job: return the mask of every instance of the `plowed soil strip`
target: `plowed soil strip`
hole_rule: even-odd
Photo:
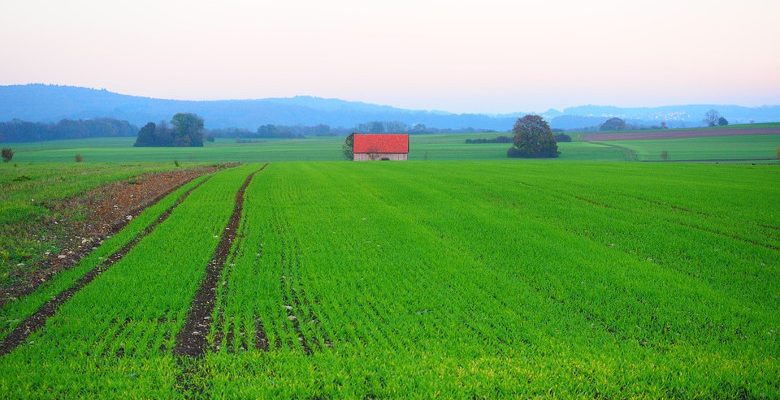
[[[148,226],[132,240],[84,275],[71,287],[61,292],[42,306],[32,315],[19,324],[0,344],[0,355],[7,354],[24,342],[30,335],[45,325],[47,319],[55,314],[60,307],[76,293],[120,260],[141,240],[153,231],[156,227],[167,219],[176,207],[180,204],[197,188],[209,179],[206,178],[182,194],[173,205],[164,212],[158,219]]]
[[[64,200],[50,208],[67,215],[76,212],[82,208],[86,208],[87,218],[82,224],[68,219],[59,220],[60,226],[65,226],[70,239],[61,238],[58,246],[70,252],[59,254],[51,254],[49,258],[40,262],[40,269],[32,274],[21,283],[0,289],[0,307],[4,306],[9,300],[27,295],[35,291],[41,284],[50,280],[59,272],[76,266],[80,260],[94,250],[91,244],[101,241],[123,229],[130,221],[126,216],[138,217],[147,207],[157,203],[174,191],[200,176],[224,168],[232,167],[233,163],[179,171],[143,175],[134,179],[139,179],[136,183],[117,182],[99,187],[82,196]],[[47,222],[40,226],[45,230],[51,222]],[[89,244],[79,245],[83,239],[87,239]]]
[[[245,191],[255,174],[266,168],[268,164],[264,164],[259,170],[249,174],[236,194],[234,209],[227,226],[213,255],[206,269],[206,274],[194,298],[183,327],[176,337],[176,344],[173,350],[174,354],[179,356],[200,357],[206,350],[206,338],[211,326],[211,317],[216,301],[216,287],[236,236],[242,213]]]

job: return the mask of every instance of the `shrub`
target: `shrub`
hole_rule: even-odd
[[[570,136],[566,134],[558,134],[554,135],[555,142],[571,142],[572,140]]]
[[[14,153],[12,149],[10,148],[3,148],[1,152],[3,161],[5,162],[9,162],[12,160]]]
[[[535,115],[527,115],[522,118],[518,119],[513,128],[513,147],[508,150],[507,155],[511,157],[540,158],[548,158],[557,157],[559,153],[557,147],[556,141],[548,124],[541,116]]]
[[[179,160],[174,160],[174,163],[176,167],[180,167],[180,165],[178,161]]]
[[[75,157],[75,162],[79,163],[83,161],[83,156],[80,154],[76,154]]]
[[[660,159],[664,161],[668,161],[669,159],[669,155],[668,151],[665,150],[660,153]]]
[[[512,143],[512,138],[508,136],[499,136],[495,138],[488,138],[466,139],[465,142],[467,144],[475,144],[498,143]]]

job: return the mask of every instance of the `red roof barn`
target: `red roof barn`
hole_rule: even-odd
[[[407,160],[409,149],[409,134],[367,134],[355,133],[353,136],[353,160],[357,161],[376,160]]]

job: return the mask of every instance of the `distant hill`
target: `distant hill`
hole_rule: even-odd
[[[203,117],[208,128],[223,128],[234,127],[254,130],[262,124],[291,125],[312,125],[323,123],[331,126],[349,128],[366,121],[399,121],[410,125],[420,123],[430,127],[455,129],[468,127],[499,130],[510,130],[515,119],[511,117],[498,117],[476,114],[456,114],[440,112],[408,110],[387,106],[358,102],[302,96],[290,98],[275,98],[247,100],[191,101],[157,99],[117,94],[108,91],[66,86],[32,84],[30,85],[0,86],[0,121],[16,119],[38,122],[56,122],[63,118],[78,119],[106,117],[124,120],[140,126],[150,121],[168,120],[176,112],[193,112]]]
[[[647,125],[659,124],[664,121],[671,127],[690,127],[701,126],[704,115],[709,109],[715,109],[731,123],[771,122],[780,121],[780,106],[747,107],[734,105],[701,104],[703,105],[687,105],[652,107],[644,107],[626,108],[622,107],[589,105],[566,108],[561,112],[565,115],[573,115],[594,118],[605,118],[617,117],[627,120],[641,121]]]
[[[500,115],[472,114],[459,114],[437,111],[411,110],[376,104],[304,96],[247,100],[193,101],[158,99],[119,94],[108,91],[68,86],[30,84],[22,85],[0,86],[0,122],[15,119],[36,122],[55,122],[64,119],[116,118],[140,126],[150,121],[168,120],[176,112],[193,112],[203,117],[208,128],[216,129],[233,127],[253,130],[264,124],[287,125],[314,125],[322,123],[335,127],[350,128],[367,121],[398,121],[411,125],[420,123],[433,128],[463,129],[468,127],[501,131],[510,130],[516,118],[525,114],[520,112]],[[628,108],[586,105],[541,113],[555,128],[571,130],[597,126],[610,117],[621,117],[637,125],[656,125],[665,120],[670,127],[700,127],[704,113],[712,107],[733,123],[765,122],[780,121],[780,106],[748,107],[721,105],[690,105],[644,108]]]

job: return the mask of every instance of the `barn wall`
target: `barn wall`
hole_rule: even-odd
[[[369,161],[373,159],[370,157],[372,156],[376,157],[373,160],[382,160],[383,158],[387,158],[390,160],[396,161],[407,160],[409,155],[405,153],[394,153],[380,154],[358,153],[354,153],[353,158],[354,161]]]

